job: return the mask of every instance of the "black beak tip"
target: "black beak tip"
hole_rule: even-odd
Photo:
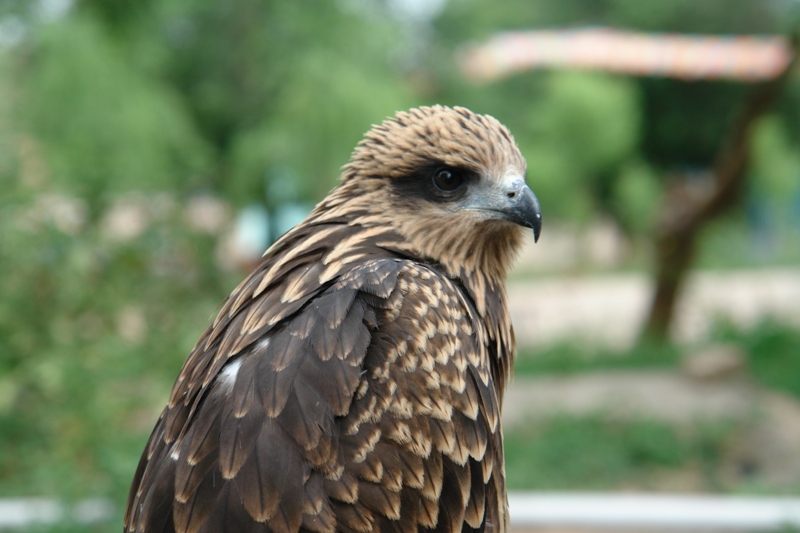
[[[489,210],[498,212],[507,220],[523,227],[532,229],[534,238],[534,242],[538,242],[541,231],[542,223],[542,216],[540,206],[538,199],[529,187],[520,180],[513,184],[513,189],[506,192],[501,200],[495,200],[489,203]]]
[[[534,238],[534,242],[538,242],[542,226],[542,218],[540,205],[538,199],[532,191],[526,186],[523,195],[523,200],[524,206],[523,210],[525,214],[524,218],[533,231]]]

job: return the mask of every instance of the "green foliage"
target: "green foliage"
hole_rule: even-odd
[[[442,19],[437,22],[443,32],[473,32],[467,38],[481,38],[490,33],[493,28],[514,29],[547,28],[585,26],[606,26],[632,28],[644,31],[728,34],[745,33],[768,33],[792,28],[791,21],[796,19],[797,9],[788,4],[776,5],[769,8],[757,0],[709,0],[702,2],[691,0],[661,0],[657,2],[643,2],[636,0],[561,0],[557,2],[550,0],[515,0],[496,4],[488,4],[479,0],[451,0]]]
[[[182,362],[222,297],[233,284],[219,275],[209,263],[214,242],[185,228],[182,212],[159,203],[157,198],[140,197],[141,204],[153,206],[148,227],[140,237],[129,241],[112,237],[103,223],[76,228],[59,219],[58,213],[74,198],[51,195],[45,203],[22,188],[7,192],[14,201],[0,204],[0,369],[0,430],[3,452],[0,456],[0,496],[53,495],[73,497],[109,494],[121,500],[139,454]]]
[[[414,103],[408,87],[400,78],[400,73],[386,58],[398,41],[403,41],[396,24],[380,7],[368,15],[327,2],[316,6],[312,16],[303,4],[244,0],[221,3],[189,3],[164,16],[173,52],[161,67],[164,77],[174,85],[190,108],[204,137],[220,151],[221,175],[215,176],[215,187],[238,206],[262,200],[275,176],[289,173],[295,183],[297,197],[289,200],[317,201],[333,186],[340,167],[348,160],[350,151],[370,124]],[[272,208],[281,200],[265,199]]]
[[[607,175],[617,173],[623,163],[633,155],[637,145],[640,118],[635,86],[625,79],[598,74],[553,72],[547,77],[541,100],[528,112],[531,134],[520,141],[534,175],[532,179],[542,204],[551,206],[552,216],[560,218],[574,218],[576,213],[588,215],[595,210],[592,205],[586,205],[592,195],[597,196]]]
[[[591,346],[572,343],[564,343],[541,349],[521,349],[515,362],[514,370],[517,375],[571,374],[594,371],[618,369],[671,368],[679,361],[680,350],[675,346],[643,343],[621,352],[610,349],[597,349]]]
[[[410,99],[406,90],[388,78],[377,77],[355,64],[339,63],[332,74],[328,65],[336,65],[332,51],[319,49],[312,52],[296,65],[296,71],[278,96],[282,105],[252,128],[244,130],[233,139],[231,163],[232,179],[222,187],[234,202],[242,204],[264,196],[263,182],[275,179],[275,169],[288,169],[298,187],[299,198],[320,199],[334,184],[340,168],[349,158],[349,154],[368,126],[406,106]],[[287,198],[268,198],[267,203],[273,205]],[[374,96],[366,100],[362,97],[365,92]],[[305,112],[313,107],[314,113]]]
[[[758,327],[748,330],[741,330],[729,324],[720,324],[714,336],[720,340],[739,344],[748,355],[748,362],[750,370],[756,379],[763,387],[788,393],[800,399],[800,331],[775,322],[765,322]]]
[[[578,174],[602,173],[624,161],[636,149],[639,133],[640,114],[635,85],[626,79],[603,74],[571,72],[553,72],[547,78],[542,99],[531,114],[531,119],[535,138],[548,149],[557,149],[571,155],[570,163]]]
[[[53,187],[95,200],[107,193],[134,190],[180,189],[199,182],[198,177],[209,169],[209,148],[196,132],[177,94],[133,68],[97,23],[87,17],[73,17],[63,23],[44,27],[40,45],[20,74],[21,118],[40,146],[48,166]]]
[[[800,193],[800,150],[789,138],[783,122],[774,114],[761,120],[754,131],[753,140],[753,156],[751,172],[754,176],[753,184],[755,188],[772,201],[793,196]]]
[[[631,160],[621,168],[617,178],[611,186],[610,199],[613,209],[622,225],[634,235],[646,235],[652,232],[655,225],[661,191],[660,181],[653,168],[640,160]]]
[[[681,468],[711,462],[711,467],[715,469],[715,459],[724,445],[727,432],[698,427],[685,434],[663,423],[646,420],[621,422],[599,416],[583,417],[560,416],[534,423],[526,428],[516,428],[506,432],[505,441],[507,482],[510,489],[561,490],[590,490],[609,489],[633,482],[641,484],[660,470]]]

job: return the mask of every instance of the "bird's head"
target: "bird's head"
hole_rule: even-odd
[[[451,108],[437,105],[398,113],[370,130],[356,148],[349,163],[345,166],[340,188],[363,208],[359,224],[389,226],[402,237],[400,244],[394,245],[410,255],[433,261],[445,267],[451,275],[457,276],[471,272],[480,272],[494,278],[503,278],[525,235],[538,239],[541,226],[541,216],[538,200],[525,182],[526,164],[508,130],[491,116],[477,114],[460,107]]]

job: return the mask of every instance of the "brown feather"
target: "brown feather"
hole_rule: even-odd
[[[290,481],[288,477],[293,463],[299,461],[297,452],[274,421],[265,423],[244,466],[235,480],[241,494],[243,506],[254,520],[263,522],[274,517],[282,501],[287,498],[294,497],[302,500],[302,493],[296,494],[284,493],[283,485]]]
[[[328,479],[323,479],[323,486],[326,493],[331,499],[344,503],[356,503],[358,496],[358,482],[352,473],[344,473],[340,478],[334,480]]]
[[[212,459],[208,457],[195,467],[190,469],[185,484],[181,483],[176,488],[176,498],[174,506],[174,518],[176,530],[189,533],[196,533],[202,526],[212,508],[211,504],[217,495],[217,484],[222,480],[219,472]],[[181,482],[180,469],[175,483]],[[180,490],[185,499],[179,495],[178,490]]]
[[[465,513],[465,522],[471,527],[476,529],[480,527],[483,522],[487,503],[486,498],[486,487],[483,478],[480,464],[473,460],[470,464],[471,481],[469,491],[469,501]]]
[[[400,493],[388,489],[382,484],[367,482],[359,482],[359,501],[376,515],[383,516],[393,520],[400,520],[400,506],[401,502]]]
[[[229,413],[223,420],[219,429],[219,461],[221,473],[224,479],[231,479],[237,475],[251,452],[256,438],[261,428],[262,415],[255,410],[250,410],[243,417],[238,417],[233,413]]]
[[[438,523],[440,504],[438,498],[434,499],[430,499],[424,496],[419,500],[420,508],[418,519],[420,526],[430,529],[432,529],[436,527]]]
[[[358,503],[352,504],[341,504],[333,503],[334,514],[336,515],[339,528],[344,531],[350,531],[362,533],[366,533],[371,532],[374,524],[374,516],[366,507]]]

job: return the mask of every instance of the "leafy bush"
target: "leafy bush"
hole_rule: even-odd
[[[31,194],[20,188],[12,192],[13,201],[0,204],[0,349],[0,430],[3,452],[0,456],[0,496],[58,495],[71,498],[109,494],[122,499],[140,453],[182,363],[221,300],[234,283],[211,264],[214,240],[187,229],[182,210],[161,197],[125,197],[95,221],[80,218],[80,203],[75,197]],[[138,236],[113,233],[112,212],[137,206],[144,221]],[[72,209],[75,220],[61,218]]]

